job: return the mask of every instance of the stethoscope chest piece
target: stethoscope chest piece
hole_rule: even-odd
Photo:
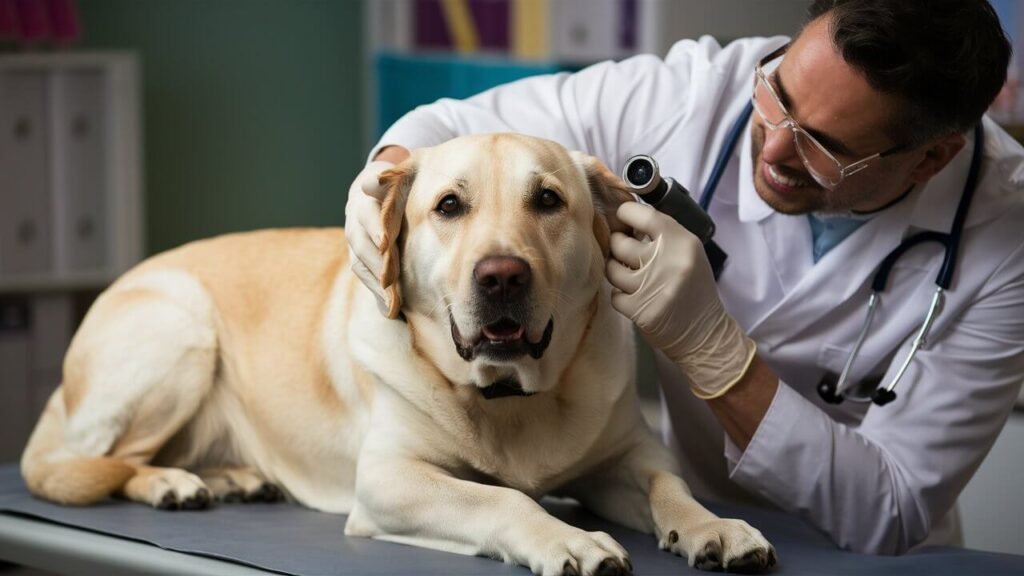
[[[975,130],[974,147],[969,171],[950,231],[946,233],[931,231],[920,232],[905,239],[882,260],[873,279],[867,313],[860,333],[837,381],[824,380],[818,384],[817,390],[824,403],[839,404],[847,397],[858,402],[871,402],[881,407],[896,400],[895,386],[903,377],[916,353],[926,345],[930,330],[943,305],[945,292],[951,286],[965,221],[979,176],[984,145],[984,131],[980,121]],[[899,369],[887,386],[877,388],[868,396],[856,396],[846,393],[853,364],[864,342],[895,263],[906,252],[916,246],[925,243],[938,243],[943,247],[944,253],[943,261],[935,281],[936,286],[926,315]]]

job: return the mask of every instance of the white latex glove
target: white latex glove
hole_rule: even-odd
[[[627,201],[617,211],[618,219],[634,229],[641,240],[616,232],[611,236],[611,253],[606,270],[609,281],[617,291],[612,294],[612,306],[635,323],[649,344],[665,353],[689,377],[694,394],[703,399],[715,398],[724,394],[739,381],[749,366],[756,352],[755,344],[726,312],[719,298],[712,271],[699,239],[671,218],[649,206]]]
[[[391,162],[376,160],[367,164],[354,180],[349,190],[345,211],[345,234],[350,254],[350,266],[359,279],[371,290],[376,297],[379,309],[386,314],[387,310],[387,296],[380,282],[380,276],[383,266],[382,256],[379,248],[382,236],[381,207],[385,192],[379,184],[378,178],[380,173],[394,166]]]

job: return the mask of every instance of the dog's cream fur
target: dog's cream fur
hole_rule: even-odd
[[[535,501],[544,494],[570,495],[601,516],[657,536],[661,547],[686,556],[697,566],[760,569],[774,563],[774,552],[758,531],[741,521],[718,519],[692,499],[670,456],[644,425],[634,387],[635,364],[630,323],[610,307],[610,288],[603,276],[614,209],[629,197],[618,180],[594,158],[568,153],[555,143],[516,135],[479,135],[416,151],[409,161],[381,176],[389,194],[384,204],[384,282],[391,296],[390,320],[381,315],[373,295],[350,273],[342,230],[267,230],[196,242],[149,259],[117,281],[94,304],[67,352],[63,383],[50,400],[23,456],[22,469],[29,488],[38,496],[66,504],[88,504],[115,493],[159,507],[203,506],[210,497],[251,496],[273,483],[302,505],[349,515],[346,533],[501,559],[525,565],[538,574],[624,573],[631,570],[625,550],[606,534],[584,532],[549,515]],[[451,321],[465,344],[479,341],[482,321],[473,268],[492,255],[526,260],[532,273],[526,305],[518,309],[527,342],[537,343],[551,321],[554,335],[541,356],[494,359],[483,352],[467,360],[457,354]],[[484,399],[480,390],[499,380],[515,382],[529,395]],[[452,194],[462,207],[453,215],[443,215],[438,206]],[[541,191],[552,191],[562,204],[540,206]]]

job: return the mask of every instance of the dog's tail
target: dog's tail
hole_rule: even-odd
[[[65,427],[64,403],[62,389],[58,388],[51,398],[27,445],[21,461],[21,473],[30,492],[38,497],[65,505],[86,505],[94,503],[107,497],[123,487],[136,472],[136,468],[125,461],[109,457],[89,457],[75,456],[63,458],[57,455],[61,446]]]

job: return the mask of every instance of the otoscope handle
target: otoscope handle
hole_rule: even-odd
[[[712,239],[715,229],[713,220],[690,195],[684,187],[671,178],[661,178],[657,162],[653,157],[642,154],[631,156],[623,168],[622,178],[644,202],[672,218],[696,236],[702,243],[716,280],[722,271],[728,256]]]
[[[715,231],[715,225],[710,217],[690,195],[688,191],[672,178],[665,177],[655,189],[645,194],[640,195],[643,200],[660,211],[670,216],[705,243],[711,239]]]

